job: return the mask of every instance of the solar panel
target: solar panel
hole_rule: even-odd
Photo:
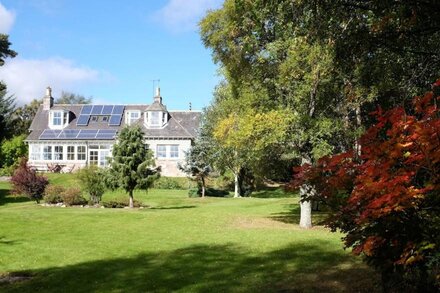
[[[80,126],[87,126],[89,121],[90,115],[80,115],[78,119],[76,124]]]
[[[99,130],[88,130],[82,129],[79,134],[78,133],[77,139],[93,139],[95,138],[98,131]]]
[[[40,135],[39,139],[56,139],[60,133],[62,131],[60,130],[55,130],[45,129],[41,135]]]
[[[101,113],[103,115],[108,115],[112,114],[113,108],[115,106],[111,105],[104,105]]]
[[[113,139],[116,135],[116,130],[99,130],[97,136],[96,134],[96,139]]]
[[[115,105],[113,109],[113,110],[112,114],[115,115],[115,114],[118,115],[122,115],[124,110],[125,106],[121,105]]]
[[[58,139],[74,139],[76,138],[80,131],[81,130],[71,129],[65,129],[67,130],[62,130],[58,137]]]
[[[92,110],[91,113],[93,115],[100,115],[102,111],[103,107],[102,105],[94,105]]]
[[[109,125],[112,126],[119,126],[121,122],[122,116],[123,115],[112,115],[110,118]]]
[[[84,105],[81,110],[81,111],[80,115],[86,114],[86,115],[91,113],[93,106],[91,105]]]

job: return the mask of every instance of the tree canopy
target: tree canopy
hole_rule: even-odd
[[[88,104],[92,103],[92,97],[90,97],[86,98],[86,97],[82,95],[64,91],[62,91],[61,94],[61,96],[57,99],[55,101],[56,104]]]
[[[153,169],[154,163],[153,153],[144,142],[144,136],[142,130],[139,126],[127,127],[122,129],[117,138],[117,143],[113,146],[112,157],[110,172],[116,186],[120,187],[126,191],[129,195],[129,204],[130,208],[133,208],[133,193],[134,189],[148,189],[159,175],[158,169]]]

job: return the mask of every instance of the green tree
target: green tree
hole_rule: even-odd
[[[12,58],[16,56],[17,54],[16,52],[10,49],[11,44],[9,41],[9,36],[5,34],[0,34],[0,66],[3,66],[5,62],[5,59],[9,57]]]
[[[14,131],[13,127],[14,117],[13,113],[15,108],[15,100],[13,96],[7,96],[6,87],[0,82],[0,130],[1,128],[0,135],[0,142],[5,139],[9,138],[13,135]]]
[[[13,118],[12,114],[15,107],[15,100],[13,96],[7,96],[6,85],[0,81],[0,136],[0,143],[4,138],[8,138],[13,135],[12,126],[12,122]],[[3,66],[6,58],[10,57],[11,58],[15,57],[17,54],[16,52],[10,49],[11,44],[9,41],[8,35],[0,34],[0,66]]]
[[[27,155],[27,147],[24,141],[26,137],[25,135],[19,135],[21,136],[16,136],[8,140],[3,141],[0,148],[0,168],[8,168],[10,169],[14,167],[19,164],[19,159]]]
[[[13,116],[14,116],[14,133],[17,135],[24,134],[28,134],[30,126],[42,102],[41,98],[40,100],[34,99],[29,103],[15,109]]]
[[[82,95],[64,91],[62,91],[61,94],[61,96],[57,99],[55,101],[56,104],[88,104],[92,103],[92,97],[90,97],[86,98],[86,97]]]
[[[77,174],[78,179],[82,182],[82,188],[88,193],[90,197],[90,201],[95,204],[99,204],[101,198],[105,191],[105,185],[102,179],[103,175],[100,168],[95,165],[91,165],[81,169]]]
[[[206,178],[208,178],[212,171],[209,155],[212,147],[209,143],[209,140],[205,140],[203,136],[199,136],[194,142],[190,150],[186,153],[185,162],[184,164],[179,164],[178,167],[189,176],[195,179],[201,188],[201,196],[205,198],[206,182]]]
[[[139,125],[134,127],[126,127],[122,129],[118,136],[117,143],[113,146],[111,166],[110,172],[117,186],[123,188],[129,195],[129,204],[130,208],[133,208],[133,191],[136,189],[143,189],[147,190],[158,177],[159,173],[157,169],[153,169],[154,163],[153,153],[144,142],[144,135]]]

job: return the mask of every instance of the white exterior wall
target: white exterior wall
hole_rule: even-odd
[[[191,139],[147,139],[146,142],[151,150],[153,150],[154,155],[156,159],[156,166],[161,166],[162,171],[161,176],[180,177],[184,177],[187,175],[178,169],[178,163],[184,163],[185,159],[185,154],[191,147]],[[178,145],[178,158],[171,158],[169,155],[169,150],[167,147],[167,156],[164,158],[157,158],[157,145],[163,145],[167,146],[174,145]]]
[[[64,167],[64,170],[77,170],[89,164],[89,151],[92,150],[89,146],[108,146],[109,156],[111,156],[111,148],[115,141],[45,141],[43,142],[29,142],[29,164],[39,170],[47,170],[48,166],[56,164]],[[185,154],[191,147],[191,139],[147,139],[146,142],[154,154],[156,162],[156,166],[161,166],[162,171],[161,176],[179,177],[183,177],[187,175],[178,169],[178,163],[183,163],[185,159]],[[85,160],[77,160],[77,146],[85,146],[86,150],[86,156]],[[43,157],[43,146],[52,146],[52,156],[51,160],[45,160]],[[166,146],[166,158],[157,158],[157,146],[159,145]],[[54,146],[63,146],[63,156],[62,160],[56,160]],[[67,146],[75,146],[74,160],[67,160]],[[178,156],[172,158],[169,154],[171,145],[178,145]],[[40,146],[40,158],[35,158],[33,155],[35,146]]]

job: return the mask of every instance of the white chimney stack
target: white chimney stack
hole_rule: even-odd
[[[160,88],[159,85],[156,89],[156,94],[154,98],[154,102],[157,103],[155,102],[162,104],[162,98],[160,94]]]

